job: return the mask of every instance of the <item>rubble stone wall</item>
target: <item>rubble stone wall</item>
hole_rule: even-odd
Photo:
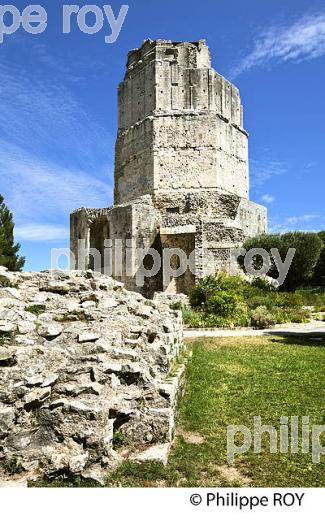
[[[93,271],[22,273],[13,274],[0,267],[0,479],[11,480],[10,469],[18,466],[29,479],[40,476],[79,475],[103,482],[108,470],[125,459],[150,458],[166,459],[173,435],[177,400],[183,368],[177,368],[177,362],[182,346],[182,321],[179,311],[171,311],[167,304],[145,300],[140,294],[126,291],[122,284]]]

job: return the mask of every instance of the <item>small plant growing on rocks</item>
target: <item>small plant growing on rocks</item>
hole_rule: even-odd
[[[46,308],[47,307],[43,304],[32,304],[34,305],[27,306],[25,309],[26,311],[36,315],[37,316],[45,312]]]
[[[19,474],[23,472],[24,472],[24,470],[22,466],[18,461],[16,458],[12,458],[4,463],[4,470],[11,475]]]
[[[120,448],[126,445],[127,443],[127,439],[124,433],[120,430],[116,430],[113,435],[113,448],[116,449]]]

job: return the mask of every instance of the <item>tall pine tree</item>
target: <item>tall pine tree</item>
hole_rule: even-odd
[[[11,271],[21,271],[25,263],[25,258],[18,255],[18,251],[20,250],[20,244],[14,244],[14,228],[13,215],[5,204],[3,198],[0,193],[0,265],[7,267]]]

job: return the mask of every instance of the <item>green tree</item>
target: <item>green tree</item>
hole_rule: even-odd
[[[313,279],[313,283],[317,285],[325,285],[325,231],[322,231],[318,233],[319,238],[322,240],[323,245],[317,265],[316,265]]]
[[[245,242],[244,247],[247,251],[253,248],[263,248],[270,254],[271,248],[277,248],[283,262],[284,261],[289,249],[294,248],[296,252],[284,283],[279,290],[288,291],[293,291],[311,281],[322,249],[322,241],[317,233],[300,232],[296,231],[282,234],[265,234],[249,239]],[[278,270],[273,260],[268,275],[277,279],[279,275]],[[260,268],[261,258],[259,255],[255,260],[255,268]],[[243,260],[241,257],[238,262],[243,265]]]
[[[0,265],[7,267],[11,271],[21,271],[25,263],[25,258],[18,255],[18,251],[20,250],[20,244],[14,244],[14,228],[13,215],[5,204],[2,196],[0,194]]]

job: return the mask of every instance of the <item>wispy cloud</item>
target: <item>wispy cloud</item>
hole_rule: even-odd
[[[280,161],[272,160],[266,158],[261,160],[259,159],[250,159],[250,182],[252,188],[257,188],[265,184],[269,180],[277,176],[282,175],[287,173],[288,169],[286,163]]]
[[[35,241],[40,242],[56,240],[65,240],[69,238],[69,230],[67,227],[48,224],[29,224],[22,226],[17,226],[15,229],[15,238],[18,240]]]
[[[24,220],[35,217],[52,219],[56,216],[68,215],[70,211],[80,206],[88,205],[92,207],[108,206],[111,201],[112,189],[108,180],[110,173],[108,166],[102,176],[107,182],[96,178],[83,170],[63,168],[49,161],[43,161],[16,147],[10,146],[0,140],[0,171],[6,175],[2,184],[8,202],[18,220]]]
[[[60,74],[45,74],[41,77],[37,74],[30,73],[18,66],[8,63],[4,60],[0,65],[0,74],[1,80],[0,91],[1,95],[0,126],[2,139],[28,150],[39,157],[55,157],[58,162],[67,165],[76,164],[83,165],[92,170],[97,169],[93,166],[102,160],[107,161],[112,160],[113,142],[108,132],[92,119],[82,104],[75,96],[67,85],[60,80]]]
[[[33,61],[29,57],[23,39],[17,39],[16,49],[5,47],[1,49],[0,76],[0,191],[14,214],[17,239],[39,241],[67,238],[69,212],[81,206],[102,207],[111,204],[112,192],[113,141],[107,129],[102,127],[88,112],[86,107],[78,97],[78,91],[70,85],[80,81],[74,70],[71,74],[65,69],[66,65],[39,43],[33,46]],[[19,62],[14,61],[19,52]]]
[[[302,231],[308,231],[312,232],[317,231],[324,229],[325,221],[325,216],[318,214],[302,214],[304,215],[292,216],[283,218],[277,217],[271,218],[269,224],[269,231],[272,233],[281,233],[289,231],[297,230]]]
[[[319,13],[306,15],[292,23],[285,25],[273,26],[260,32],[257,36],[255,40],[253,49],[247,54],[231,72],[232,79],[236,77],[242,73],[255,67],[268,64],[272,61],[281,62],[310,60],[321,56],[325,54],[325,13]]]
[[[266,194],[261,197],[261,199],[262,201],[268,204],[272,204],[275,200],[275,197],[271,195],[267,194]]]
[[[305,214],[305,215],[290,217],[287,220],[288,223],[291,224],[303,223],[312,221],[320,218],[320,215],[310,214]]]

